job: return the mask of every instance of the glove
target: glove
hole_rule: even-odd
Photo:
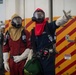
[[[26,61],[26,63],[32,58],[33,54],[33,50],[31,49],[28,55],[28,57]]]
[[[5,70],[9,72],[10,70],[8,62],[9,56],[8,52],[7,52],[3,53],[3,54],[4,66]]]
[[[64,16],[61,17],[56,20],[56,24],[57,26],[61,26],[67,22],[68,22],[69,19],[72,19],[71,12],[72,11],[65,12],[63,9]]]
[[[29,47],[28,49],[25,50],[22,54],[17,56],[13,56],[15,64],[16,63],[17,63],[21,61],[22,60],[27,58],[30,51]]]

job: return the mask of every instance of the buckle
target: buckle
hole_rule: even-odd
[[[53,53],[53,49],[49,49],[49,52],[52,53]]]

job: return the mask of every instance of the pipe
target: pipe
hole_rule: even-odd
[[[50,17],[51,15],[50,20],[52,23],[53,19],[53,0],[49,0],[50,5],[49,3],[50,11]]]

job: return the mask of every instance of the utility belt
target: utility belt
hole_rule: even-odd
[[[50,49],[46,48],[43,50],[41,50],[35,53],[34,56],[34,57],[41,58],[49,58],[51,55],[56,54],[55,49]]]

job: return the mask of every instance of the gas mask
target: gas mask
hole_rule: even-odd
[[[37,9],[34,13],[32,19],[34,21],[40,23],[44,21],[45,15],[44,11],[40,9]]]
[[[22,25],[22,18],[18,16],[17,16],[13,18],[11,22],[11,25],[17,28],[20,28]]]

